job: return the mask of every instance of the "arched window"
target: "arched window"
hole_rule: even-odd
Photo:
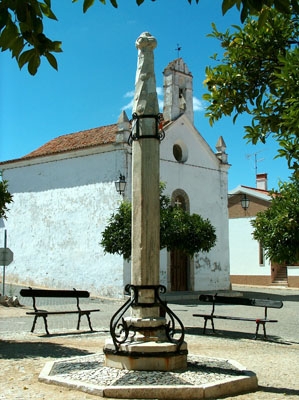
[[[188,157],[188,149],[185,143],[181,140],[178,140],[174,143],[173,148],[173,155],[176,161],[180,163],[184,163],[187,161]]]
[[[190,203],[189,198],[187,194],[184,190],[180,189],[176,189],[172,194],[171,199],[172,205],[175,205],[181,208],[189,213],[190,211]]]

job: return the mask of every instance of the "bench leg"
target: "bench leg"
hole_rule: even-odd
[[[257,321],[256,324],[256,332],[254,338],[256,341],[258,334],[260,322]]]
[[[206,330],[207,320],[207,318],[204,318],[205,322],[204,323],[203,333],[205,334]]]
[[[81,317],[81,313],[79,313],[77,326],[77,330],[81,329],[80,328]]]
[[[212,317],[204,317],[205,320],[204,325],[203,332],[205,335],[207,323],[208,320],[211,320],[211,324],[213,332],[214,334],[215,332],[215,331],[213,319]]]
[[[81,317],[82,315],[86,315],[88,322],[90,330],[93,331],[93,329],[91,325],[90,315],[91,314],[87,312],[85,313],[84,311],[83,313],[79,313],[77,326],[77,330],[81,329],[80,328]]]
[[[257,339],[259,328],[259,327],[261,323],[263,327],[264,339],[267,339],[266,330],[265,324],[267,323],[261,321],[257,321],[256,323],[257,325],[256,329],[256,333],[254,337],[254,339]]]
[[[263,326],[264,338],[267,339],[266,330],[266,328],[265,324],[266,324],[264,321]]]
[[[32,327],[31,332],[32,334],[34,331],[35,327],[38,316],[36,315],[35,315]]]
[[[47,335],[49,335],[49,333],[47,323],[47,316],[43,316],[45,328]]]
[[[91,331],[93,331],[93,329],[91,325],[90,314],[88,313],[87,312],[86,317],[87,317],[89,326]]]
[[[211,318],[211,322],[213,333],[215,333],[214,323],[213,318]]]

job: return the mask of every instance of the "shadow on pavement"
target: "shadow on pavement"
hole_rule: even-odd
[[[43,357],[60,358],[78,356],[82,356],[86,355],[93,354],[85,350],[80,350],[75,348],[67,347],[58,344],[46,342],[20,342],[12,340],[0,340],[0,359],[19,359],[30,358]]]
[[[43,338],[58,337],[62,337],[84,335],[89,335],[102,334],[106,335],[110,331],[106,329],[102,330],[97,330],[89,331],[91,330],[85,331],[79,331],[81,332],[76,331],[64,333],[50,333],[49,335],[45,334],[39,334],[38,336]]]
[[[299,302],[299,295],[294,294],[284,295],[264,292],[250,291],[239,291],[243,293],[243,297],[250,298],[255,298],[268,299],[275,300],[288,301]]]
[[[299,394],[299,390],[293,389],[284,388],[272,387],[262,386],[258,386],[258,391],[260,391],[270,393],[283,394],[286,396],[298,396]]]
[[[195,327],[185,327],[185,333],[191,335],[199,335],[204,337],[208,336],[209,337],[221,338],[226,339],[237,340],[246,339],[256,341],[261,341],[269,343],[288,345],[299,344],[298,342],[291,341],[285,340],[278,336],[271,335],[267,335],[267,339],[264,339],[263,334],[259,334],[257,339],[254,338],[256,334],[252,333],[249,333],[237,331],[233,331],[221,330],[217,329],[213,334],[212,330],[207,328],[206,333],[207,334],[203,334],[203,328]]]
[[[235,293],[238,297],[253,298],[263,299],[278,300],[284,301],[299,302],[299,294],[283,294],[257,291],[235,290],[227,293],[227,295],[232,295]],[[195,307],[199,305],[206,304],[198,300],[200,292],[197,299],[187,299],[183,297],[176,299],[168,299],[168,304],[172,306],[177,305],[185,305],[191,307]],[[216,294],[216,291],[212,291],[208,294]],[[201,293],[205,294],[208,292],[203,292]]]

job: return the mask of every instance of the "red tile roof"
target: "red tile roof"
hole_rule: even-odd
[[[110,124],[112,125],[103,126],[91,129],[63,135],[53,139],[32,152],[20,158],[1,162],[0,165],[4,165],[10,163],[30,159],[58,154],[95,147],[111,143],[115,143],[118,129],[118,124]],[[166,129],[171,121],[163,121],[164,130]]]
[[[260,193],[262,193],[268,195],[269,195],[269,191],[268,190],[258,189],[253,187],[249,187],[247,186],[241,185],[242,188],[244,188],[256,191]]]
[[[255,188],[242,185],[240,186],[243,188],[244,188],[252,190],[257,192],[263,194],[270,196],[270,191],[266,190],[260,189]],[[278,193],[273,193],[272,196],[275,197],[280,194]]]
[[[116,138],[117,128],[117,124],[109,125],[91,129],[65,135],[56,138],[48,142],[39,148],[28,154],[18,159],[9,161],[11,162],[40,157],[63,153],[94,147],[115,142]],[[1,162],[0,164],[4,164],[8,162],[8,161],[4,162]]]

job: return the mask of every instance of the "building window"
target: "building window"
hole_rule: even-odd
[[[188,150],[186,145],[181,140],[177,140],[173,146],[173,155],[176,161],[182,163],[184,163],[186,160],[187,162],[188,154]]]
[[[172,194],[171,198],[171,202],[174,207],[174,205],[181,208],[189,213],[190,213],[190,203],[189,198],[187,194],[184,190],[180,189],[176,189]]]
[[[178,195],[175,200],[174,202],[175,206],[176,206],[184,210],[185,212],[186,210],[186,204],[185,200],[183,196]]]
[[[265,264],[265,260],[264,249],[262,245],[261,244],[260,242],[259,244],[259,264],[260,266],[264,266]]]
[[[176,143],[173,147],[173,154],[175,159],[179,162],[181,162],[182,158],[182,151],[181,147],[177,144]]]
[[[180,110],[185,111],[186,109],[185,91],[185,89],[180,88],[179,91],[179,104]]]

